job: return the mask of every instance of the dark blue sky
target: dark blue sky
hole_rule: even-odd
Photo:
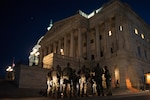
[[[110,0],[0,0],[0,41],[1,45],[0,50],[0,76],[3,76],[6,68],[7,66],[12,64],[12,60],[14,56],[15,59],[15,63],[19,62],[26,63],[28,62],[28,58],[30,51],[31,51],[33,46],[35,45],[39,38],[45,34],[49,25],[51,19],[55,22],[73,15],[79,10],[81,10],[86,13],[89,13],[96,9],[97,9],[102,6],[102,4],[106,3]],[[119,0],[126,3],[143,19],[146,23],[150,25],[149,1],[147,0]]]

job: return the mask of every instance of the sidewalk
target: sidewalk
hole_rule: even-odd
[[[5,97],[10,98],[44,98],[42,97],[46,98],[47,97],[43,95],[46,95],[43,93],[46,93],[46,90],[42,90],[42,93],[41,90],[33,89],[22,89],[18,88],[15,84],[12,83],[14,82],[4,80],[0,80],[0,91],[1,89],[0,94],[0,98],[7,98]],[[139,94],[137,95],[149,93],[150,94],[149,90],[145,91],[132,92],[132,91],[126,89],[126,90],[118,88],[114,89],[112,91],[112,96],[118,96],[131,95],[135,95]],[[88,97],[90,98],[93,96]]]
[[[141,94],[145,94],[150,93],[150,91],[148,90],[143,90],[145,91],[139,90],[135,92],[136,91],[132,91],[128,89],[122,90],[124,89],[117,88],[112,90],[113,94],[113,96],[126,95],[132,95]]]
[[[39,92],[41,90],[33,89],[22,89],[17,87],[12,81],[8,81],[1,79],[0,80],[0,98],[9,97],[7,98],[11,97],[9,98],[14,98],[29,97],[40,97]]]

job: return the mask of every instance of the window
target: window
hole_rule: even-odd
[[[91,43],[94,43],[94,40],[92,38]]]
[[[84,43],[83,46],[86,47],[86,43]]]
[[[135,27],[134,32],[136,34],[138,34],[138,31]]]
[[[139,45],[138,48],[138,54],[141,58],[141,53]]]
[[[87,60],[87,57],[85,55],[84,60]]]
[[[147,54],[146,50],[144,50],[145,57],[147,60]]]
[[[122,31],[123,31],[123,26],[119,26],[119,30]]]
[[[112,31],[109,31],[108,35],[111,36],[112,36]]]
[[[102,40],[102,36],[100,35],[99,34],[99,39]]]
[[[141,38],[144,39],[145,38],[144,34],[141,34]]]
[[[103,52],[101,50],[100,55],[102,58],[103,56]]]
[[[94,55],[91,55],[91,60],[94,60]]]
[[[111,53],[113,53],[113,48],[111,48]]]

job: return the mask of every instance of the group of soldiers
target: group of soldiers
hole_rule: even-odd
[[[89,94],[101,96],[108,95],[112,95],[111,88],[111,77],[108,69],[106,65],[104,68],[104,69],[100,67],[98,63],[97,63],[96,67],[95,67],[91,69],[87,68],[84,64],[83,67],[77,71],[71,68],[69,63],[67,63],[67,67],[66,67],[62,70],[60,66],[58,64],[56,68],[52,67],[48,73],[47,78],[47,96],[50,96],[56,98],[61,98],[81,96],[81,97],[86,96],[90,95]],[[106,86],[107,87],[106,89],[107,91],[105,95],[104,90],[102,83],[103,79],[102,78],[103,73],[104,74]],[[88,89],[91,89],[91,92],[89,92],[90,90]]]

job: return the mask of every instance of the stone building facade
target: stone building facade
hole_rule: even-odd
[[[53,65],[55,67],[59,64],[62,68],[66,67],[68,62],[70,63],[71,67],[77,70],[83,65],[85,65],[90,68],[94,67],[98,62],[102,68],[107,65],[111,73],[112,79],[112,84],[113,88],[118,80],[120,87],[127,88],[129,83],[133,87],[139,89],[143,83],[142,76],[148,71],[150,71],[150,26],[147,25],[128,5],[123,3],[118,0],[112,0],[105,4],[100,8],[96,10],[89,14],[85,14],[84,12],[80,11],[76,14],[70,17],[66,18],[54,23],[50,30],[46,33],[43,39],[41,40],[40,45],[41,45],[39,59],[39,67],[48,68],[50,69]]]

